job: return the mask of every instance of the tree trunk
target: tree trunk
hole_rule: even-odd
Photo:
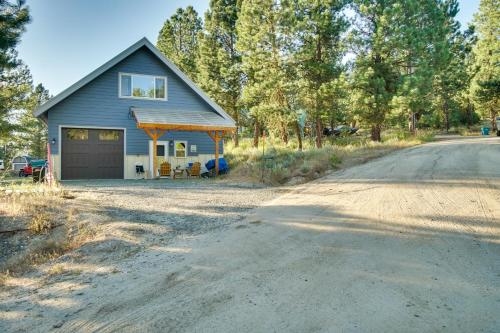
[[[470,128],[472,124],[473,120],[473,105],[469,99],[467,101],[467,112],[466,114],[467,128]]]
[[[410,118],[410,131],[414,136],[416,133],[416,114],[413,112],[412,111]],[[381,140],[376,140],[379,141]],[[372,129],[373,131],[373,128]]]
[[[490,113],[491,121],[492,131],[497,131],[498,129],[496,123],[496,114],[495,110],[491,109],[490,108]]]
[[[254,124],[254,129],[253,146],[256,148],[258,148],[260,132],[260,127],[258,121],[255,121]]]
[[[286,146],[288,143],[288,131],[286,123],[284,121],[280,121],[280,135],[283,142]]]
[[[235,147],[239,147],[239,113],[237,108],[235,106],[235,111],[233,112],[235,116],[234,118],[235,122],[236,128],[235,132],[233,132],[233,139],[234,145]],[[233,104],[236,104],[236,102],[233,102]]]
[[[449,101],[445,100],[443,105],[443,109],[444,117],[445,127],[446,133],[448,133],[450,128],[449,113],[448,102]]]
[[[234,147],[238,147],[239,145],[239,141],[238,126],[237,126],[235,131],[232,134],[232,138],[234,145]]]
[[[316,146],[317,148],[321,148],[322,146],[322,126],[320,117],[318,116],[316,119]]]
[[[372,125],[371,132],[371,140],[374,141],[380,142],[381,140],[381,128],[380,124],[376,124],[378,125]]]
[[[300,126],[298,121],[296,122],[295,123],[295,128],[298,141],[298,147],[299,151],[302,151],[303,147],[301,131]]]

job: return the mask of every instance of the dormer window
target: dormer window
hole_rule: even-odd
[[[119,96],[122,98],[150,99],[159,100],[167,100],[167,77],[136,74],[120,73],[119,78]]]

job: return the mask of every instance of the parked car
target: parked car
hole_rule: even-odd
[[[0,171],[4,171],[5,169],[4,161],[0,159]]]
[[[333,128],[324,128],[323,133],[323,135],[328,136],[333,136],[350,135],[355,134],[359,129],[345,125],[341,125],[331,129]]]
[[[498,117],[496,118],[497,132],[497,136],[500,136],[500,117]]]
[[[12,160],[12,170],[14,171],[18,171],[18,172],[29,164],[32,159],[30,156],[22,156],[21,155],[14,157]]]

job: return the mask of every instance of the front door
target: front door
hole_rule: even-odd
[[[158,175],[160,166],[164,161],[168,161],[168,141],[157,141],[157,165],[158,169],[155,174],[154,172],[153,174],[153,142],[151,139],[149,142],[149,150],[150,170],[150,174],[153,175]]]

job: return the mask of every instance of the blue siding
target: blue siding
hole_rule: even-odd
[[[110,127],[126,128],[126,147],[128,155],[141,154],[148,154],[148,143],[150,139],[142,129],[138,129],[134,120],[129,115],[129,110],[131,106],[149,108],[166,108],[192,110],[200,112],[215,112],[212,108],[155,56],[147,49],[143,47],[56,105],[48,111],[48,125],[49,141],[54,138],[59,142],[59,125]],[[157,101],[119,98],[119,72],[164,76],[167,76],[167,87],[168,101]],[[197,145],[197,153],[191,153],[188,146],[189,157],[199,154],[214,154],[214,141],[204,132],[182,132],[178,131],[165,134],[160,140],[187,140],[189,145]],[[54,154],[58,154],[58,144],[50,148]],[[221,144],[220,147],[221,154],[223,149]],[[169,150],[173,155],[173,149]]]

